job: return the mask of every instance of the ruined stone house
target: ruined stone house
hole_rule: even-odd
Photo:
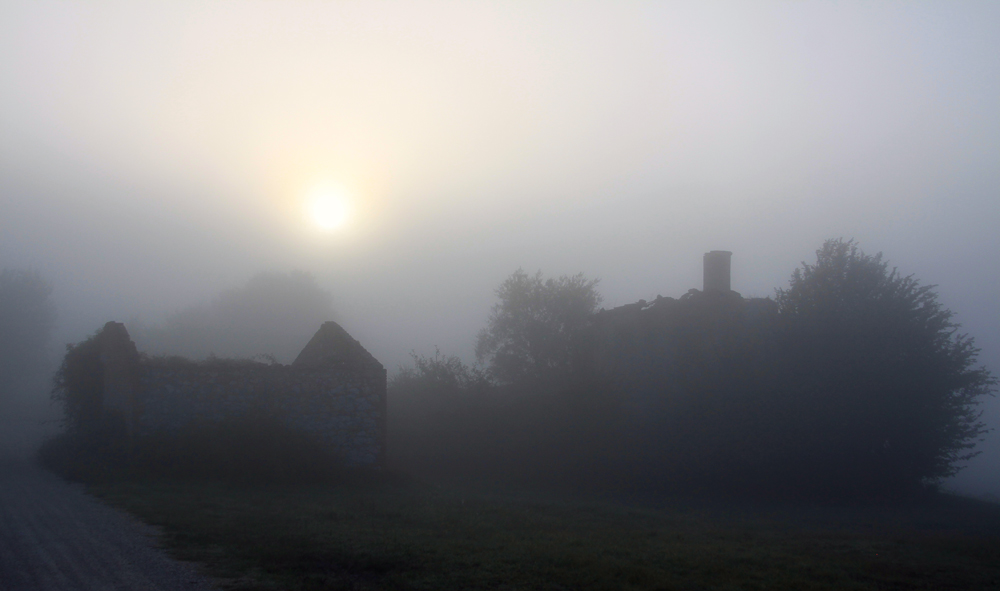
[[[622,387],[628,412],[633,423],[657,423],[662,415],[670,412],[666,405],[677,395],[671,393],[671,388],[684,389],[678,378],[695,372],[699,375],[722,375],[732,371],[735,357],[762,352],[774,329],[778,311],[776,303],[769,298],[746,298],[731,289],[731,251],[710,251],[703,258],[703,290],[692,289],[679,298],[658,296],[651,303],[644,300],[599,312],[592,317],[579,362],[602,375],[615,377]]]
[[[133,437],[178,429],[196,422],[214,422],[258,412],[279,418],[288,426],[310,435],[333,451],[350,466],[384,466],[386,451],[386,370],[364,347],[335,322],[325,322],[290,365],[268,364],[237,360],[198,362],[176,358],[150,358],[140,355],[122,323],[108,322],[97,336],[103,381],[102,402],[105,411],[122,419],[128,436]]]

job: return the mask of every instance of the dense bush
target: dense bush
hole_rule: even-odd
[[[436,353],[433,357],[414,356],[414,365],[400,370],[389,382],[389,458],[393,468],[429,476],[448,478],[470,478],[483,481],[575,482],[602,477],[603,473],[594,464],[607,453],[609,438],[619,430],[620,396],[601,380],[526,381],[516,384],[494,384],[483,370],[465,365],[457,358]]]
[[[481,369],[465,365],[460,359],[435,353],[432,357],[413,355],[413,366],[401,368],[388,382],[388,445],[392,467],[423,473],[464,472],[474,471],[491,454],[490,448],[500,434],[495,433],[495,401],[493,385]]]

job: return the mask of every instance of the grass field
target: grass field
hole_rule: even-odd
[[[414,483],[386,482],[318,486],[236,485],[162,480],[131,480],[91,486],[93,493],[163,529],[165,546],[178,558],[200,562],[229,589],[720,589],[1000,589],[1000,506],[951,496],[898,506],[769,505],[690,501],[632,500],[517,492],[479,492]]]

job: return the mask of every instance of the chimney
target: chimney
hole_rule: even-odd
[[[730,276],[732,251],[712,251],[704,254],[703,261],[704,269],[703,282],[704,280],[703,291],[706,292],[713,291],[726,293],[731,290]]]

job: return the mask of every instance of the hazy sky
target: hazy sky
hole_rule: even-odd
[[[939,285],[939,296],[983,347],[981,361],[1000,372],[1000,236],[1000,2],[509,3],[47,3],[0,3],[0,266],[35,267],[55,285],[62,341],[77,341],[110,319],[160,321],[167,313],[199,303],[263,270],[306,269],[335,295],[338,320],[390,369],[437,345],[470,361],[473,338],[487,317],[496,285],[518,267],[551,275],[581,272],[599,278],[607,307],[701,287],[701,253],[714,249],[733,250],[733,287],[745,295],[769,295],[829,237],[855,237],[869,254],[881,251],[902,272]],[[316,187],[338,186],[348,196],[345,222],[331,231],[310,216],[310,196]],[[996,441],[959,484],[1000,491],[1000,444]],[[1000,403],[987,407],[990,422],[1000,426]]]

